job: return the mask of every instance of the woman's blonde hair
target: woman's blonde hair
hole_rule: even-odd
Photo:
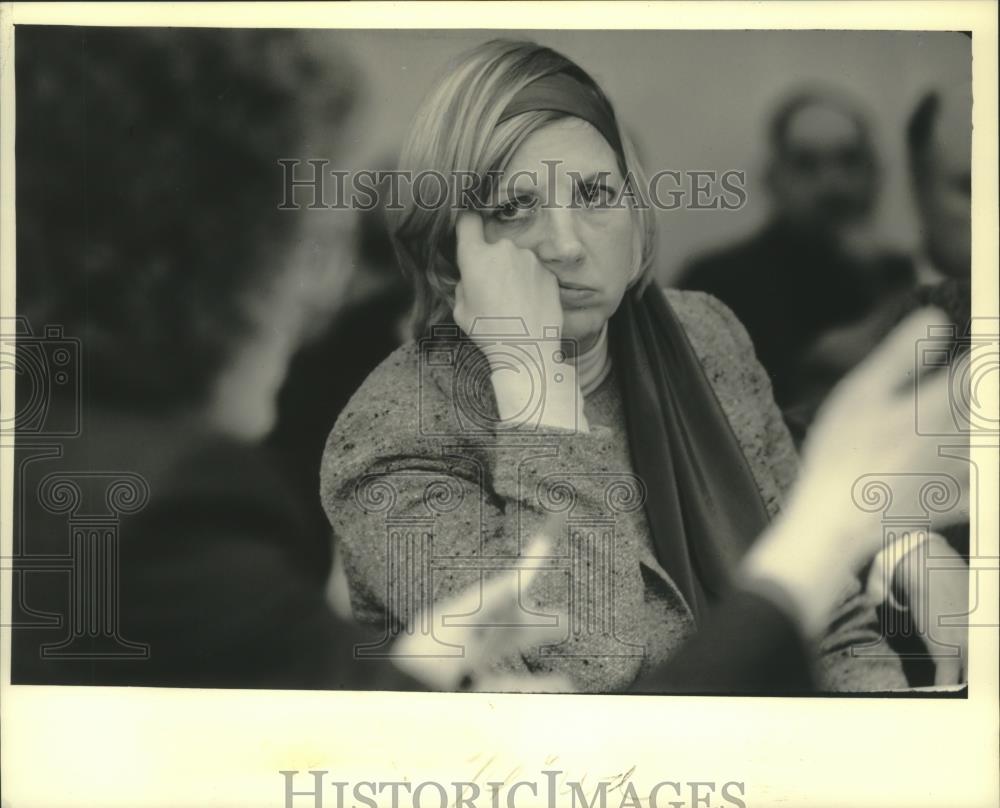
[[[566,117],[565,113],[543,110],[525,112],[497,125],[510,101],[527,85],[540,78],[558,73],[568,73],[594,90],[610,110],[611,104],[593,79],[571,60],[555,51],[532,42],[495,39],[476,47],[457,58],[420,105],[403,147],[399,168],[415,175],[422,171],[435,171],[448,178],[461,174],[476,176],[476,184],[469,190],[480,199],[489,198],[496,175],[504,171],[517,148],[531,133],[556,120]],[[411,198],[395,210],[388,210],[393,245],[403,271],[413,279],[416,294],[412,322],[415,337],[425,336],[430,326],[448,319],[459,274],[455,258],[455,226],[459,210],[449,202],[431,207],[415,204]],[[622,152],[617,155],[620,169],[639,203],[633,207],[638,252],[633,269],[633,287],[642,290],[652,277],[655,248],[655,219],[647,196],[648,182],[631,141],[616,121]]]

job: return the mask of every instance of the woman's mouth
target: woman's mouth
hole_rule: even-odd
[[[580,307],[585,305],[595,296],[596,292],[594,289],[577,284],[559,283],[559,290],[560,300],[564,307]]]

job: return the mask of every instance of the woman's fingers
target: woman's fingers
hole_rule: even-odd
[[[533,250],[520,247],[511,239],[502,237],[487,241],[488,227],[477,212],[463,211],[456,220],[457,260],[462,286],[462,298],[456,302],[461,315],[455,320],[472,339],[484,346],[493,344],[493,333],[486,334],[483,340],[477,339],[474,326],[481,320],[494,320],[510,326],[520,324],[520,331],[535,337],[544,337],[547,328],[560,328],[564,322],[556,276],[544,268]]]
[[[459,282],[454,289],[454,301],[452,313],[456,323],[465,330],[468,331],[469,327],[465,320],[466,308],[464,288],[462,282]]]
[[[459,214],[456,224],[456,234],[457,244],[456,255],[460,273],[464,277],[469,270],[476,268],[477,262],[471,258],[486,244],[482,219],[476,212],[464,211]]]

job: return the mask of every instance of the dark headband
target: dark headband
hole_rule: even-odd
[[[543,110],[559,112],[582,119],[596,128],[620,158],[624,159],[624,153],[613,111],[607,101],[593,88],[565,72],[560,72],[544,76],[528,84],[517,93],[505,109],[497,123],[502,123],[522,113]]]

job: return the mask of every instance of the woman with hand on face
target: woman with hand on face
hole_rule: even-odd
[[[665,291],[654,284],[654,222],[642,169],[606,95],[580,67],[552,50],[528,42],[491,41],[465,54],[425,98],[405,143],[401,168],[477,178],[465,209],[407,203],[396,214],[392,234],[400,261],[416,282],[415,340],[399,349],[372,374],[344,410],[327,443],[322,470],[322,497],[333,527],[343,541],[355,616],[400,629],[419,607],[463,591],[490,571],[511,566],[551,513],[560,512],[568,525],[519,597],[526,622],[558,621],[561,639],[507,656],[503,670],[569,676],[582,691],[621,691],[669,660],[741,577],[740,560],[778,512],[797,471],[796,453],[745,331],[725,306],[706,294]],[[898,661],[879,638],[874,613],[852,575],[830,572],[839,605],[816,650],[819,687],[835,690],[883,690],[906,686]],[[795,539],[810,547],[808,522]]]

